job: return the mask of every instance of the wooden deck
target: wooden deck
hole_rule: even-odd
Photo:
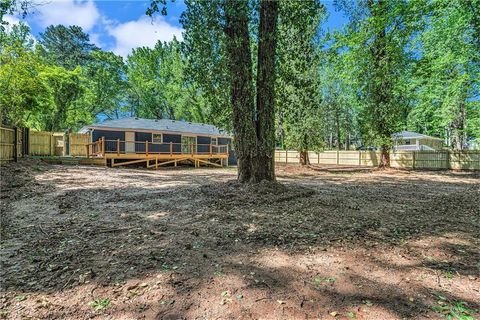
[[[170,164],[176,166],[180,163],[191,163],[197,168],[203,165],[215,166],[219,167],[228,166],[229,150],[229,145],[195,144],[167,143],[155,143],[147,141],[106,140],[103,138],[95,142],[89,143],[85,145],[88,158],[103,159],[104,165],[113,167],[134,164],[146,163],[147,168],[157,169],[162,166]]]

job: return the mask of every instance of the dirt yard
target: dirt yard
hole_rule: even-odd
[[[267,184],[245,187],[235,184],[235,169],[202,169],[152,170],[50,165],[30,160],[1,167],[1,279],[0,316],[9,319],[436,319],[457,315],[460,320],[480,318],[480,173],[462,172],[419,172],[287,167],[277,168],[280,185]]]

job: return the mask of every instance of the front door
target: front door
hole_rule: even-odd
[[[182,153],[185,154],[192,153],[192,149],[193,151],[195,147],[191,146],[194,144],[196,144],[196,137],[188,136],[182,136],[181,139],[181,143]]]
[[[128,153],[135,153],[135,132],[125,132],[125,152]]]

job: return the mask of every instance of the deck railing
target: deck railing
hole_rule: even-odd
[[[146,156],[158,154],[174,156],[175,155],[211,155],[209,156],[225,155],[229,154],[229,145],[197,144],[173,143],[174,142],[159,143],[147,141],[109,140],[102,138],[95,142],[86,144],[87,157],[103,157],[107,154],[116,154],[120,156],[122,154],[145,154]]]

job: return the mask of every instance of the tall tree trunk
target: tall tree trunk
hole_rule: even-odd
[[[238,182],[249,182],[252,177],[252,152],[255,146],[254,105],[252,82],[252,65],[248,24],[248,1],[244,0],[225,0],[225,8],[226,28],[225,26],[226,42],[226,50],[228,61],[228,68],[230,80],[230,96],[233,109],[233,122],[235,150],[238,163]]]
[[[300,156],[300,164],[303,166],[310,165],[309,157],[308,152],[308,150],[302,150],[299,152]]]
[[[387,145],[385,144],[381,146],[381,150],[379,167],[382,168],[389,168],[390,166],[390,145]]]
[[[278,11],[278,4],[277,0],[262,0],[260,6],[260,18],[259,33],[258,56],[257,77],[256,88],[257,86],[256,113],[256,147],[253,160],[253,171],[252,182],[258,182],[264,180],[275,181],[274,148],[275,150],[275,92],[274,88],[275,82],[275,61],[277,41],[276,34]]]
[[[385,168],[390,166],[390,151],[392,128],[387,122],[387,120],[393,110],[389,110],[392,106],[391,83],[388,72],[390,59],[387,46],[386,28],[383,23],[375,27],[375,36],[372,43],[371,52],[374,60],[372,71],[374,75],[371,92],[373,99],[370,108],[372,108],[373,123],[375,130],[381,141],[380,146],[381,150],[381,154],[379,166]],[[379,0],[375,2],[372,0],[368,0],[368,6],[372,17],[380,17],[384,20],[387,2],[384,0]]]

